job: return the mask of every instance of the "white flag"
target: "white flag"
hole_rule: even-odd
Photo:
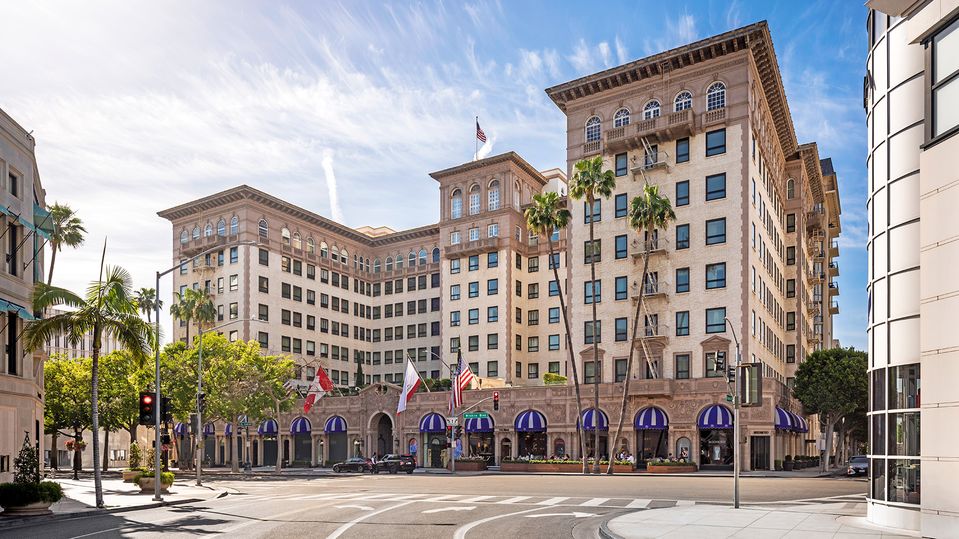
[[[419,387],[421,380],[412,362],[408,360],[404,378],[403,386],[397,408],[397,414],[401,413],[405,410],[409,400]]]

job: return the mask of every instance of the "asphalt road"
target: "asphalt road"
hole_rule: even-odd
[[[243,481],[207,481],[208,485],[232,491],[227,497],[200,503],[51,522],[12,529],[0,528],[0,535],[21,538],[148,537],[229,534],[241,537],[386,538],[474,538],[521,537],[525,539],[567,537],[596,537],[600,522],[626,512],[702,502],[729,502],[733,481],[727,477],[584,476],[503,476],[397,475],[356,475],[302,479],[254,479]],[[865,494],[866,484],[864,480],[785,478],[742,478],[742,494],[744,503],[764,503],[822,499]]]

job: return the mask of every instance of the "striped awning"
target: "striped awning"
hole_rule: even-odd
[[[311,433],[312,427],[311,423],[308,418],[300,416],[296,418],[291,422],[290,427],[290,433],[294,435],[299,434],[307,434]]]
[[[273,436],[277,435],[279,431],[279,427],[277,421],[271,418],[270,419],[266,419],[261,422],[257,429],[257,434],[263,436]]]
[[[484,418],[470,418],[465,420],[465,431],[468,433],[491,433],[494,429],[494,422],[491,416],[488,416]]]
[[[214,436],[216,431],[214,423],[210,422],[209,422],[204,425],[203,432],[204,436]]]
[[[733,415],[729,409],[725,406],[720,404],[715,404],[708,407],[701,412],[698,421],[698,427],[701,429],[733,429]]]
[[[181,437],[186,436],[189,432],[189,427],[186,423],[180,422],[176,422],[173,429],[174,434]]]
[[[590,408],[582,412],[581,421],[578,421],[577,428],[580,424],[584,425],[585,431],[593,431],[598,428],[601,431],[609,431],[609,422],[608,417],[601,409],[597,413],[595,408]]]
[[[225,427],[224,428],[224,435],[228,437],[233,435],[233,427],[232,423],[226,423]]]
[[[9,300],[0,299],[0,311],[4,311],[16,313],[21,318],[28,321],[33,321],[37,318],[25,307],[16,303],[8,301]]]
[[[668,428],[668,419],[664,411],[657,407],[648,407],[641,410],[636,414],[633,427],[637,430],[664,430]]]
[[[419,424],[419,428],[420,432],[434,433],[435,432],[445,432],[447,426],[445,417],[435,412],[432,412],[424,415]]]
[[[781,430],[794,430],[796,426],[794,422],[795,416],[791,413],[776,405],[775,410],[775,417],[774,428]]]
[[[546,432],[547,428],[547,422],[545,416],[540,412],[533,410],[527,410],[518,415],[514,423],[514,427],[517,432]]]
[[[28,212],[30,219],[23,215],[22,210],[18,213],[6,206],[0,204],[0,212],[20,222],[23,226],[32,231],[36,232],[48,240],[55,227],[49,212],[34,202],[32,215]]]
[[[795,424],[794,431],[801,433],[807,433],[809,429],[808,428],[808,421],[800,415],[796,414],[792,414]]]
[[[347,422],[342,416],[334,415],[327,419],[324,426],[324,432],[328,434],[335,433],[343,433],[347,432]]]

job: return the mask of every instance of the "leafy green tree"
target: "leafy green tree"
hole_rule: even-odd
[[[51,251],[51,259],[48,277],[47,285],[51,285],[57,254],[65,246],[76,248],[83,244],[86,231],[81,221],[72,208],[65,204],[55,203],[50,209],[51,220],[53,220],[54,228],[50,241]]]
[[[361,388],[365,386],[365,376],[363,368],[363,363],[360,359],[357,364],[355,375],[355,387]]]
[[[119,429],[124,429],[129,433],[131,445],[136,442],[139,423],[139,392],[149,390],[154,375],[150,363],[137,358],[127,350],[119,350],[102,357],[100,361],[100,416],[105,438],[104,447],[109,447],[108,441],[110,433]],[[103,468],[107,470],[109,460],[105,454]]]
[[[36,287],[34,295],[34,310],[40,312],[57,305],[65,305],[73,310],[31,322],[25,329],[24,338],[26,348],[32,350],[40,349],[55,335],[64,335],[72,345],[78,346],[87,334],[92,337],[91,354],[91,421],[96,501],[96,506],[101,509],[104,505],[99,454],[99,367],[100,351],[104,334],[110,334],[125,348],[129,350],[138,358],[146,358],[153,338],[148,324],[139,317],[132,295],[132,285],[129,273],[121,267],[106,267],[106,276],[101,265],[101,278],[89,286],[85,297],[79,296],[68,290],[40,283]]]
[[[156,297],[156,290],[153,288],[142,287],[135,293],[137,305],[140,311],[146,315],[148,323],[152,323],[152,315],[155,310],[162,309],[163,302]]]
[[[631,201],[627,217],[630,228],[634,229],[642,240],[644,232],[651,233],[664,229],[676,216],[667,197],[659,194],[658,186],[646,184],[641,195],[634,197]],[[632,336],[631,343],[635,343],[638,336],[639,321],[642,316],[643,303],[647,285],[647,281],[650,253],[653,246],[650,241],[643,241],[643,268],[638,300],[636,306],[632,327]],[[627,408],[629,390],[635,346],[630,345],[626,368],[626,377],[624,381],[620,414],[616,433],[612,440],[619,440],[623,429]],[[607,470],[607,474],[612,474],[614,460],[611,456]],[[649,364],[649,358],[645,351],[644,343],[644,353]]]
[[[795,397],[801,402],[807,412],[818,414],[825,429],[826,441],[826,453],[821,466],[824,471],[828,468],[832,450],[833,431],[839,421],[865,406],[868,396],[867,353],[849,348],[835,348],[812,352],[797,369],[793,392]]]
[[[294,377],[295,370],[293,360],[288,357],[276,356],[269,356],[257,354],[253,359],[253,373],[247,381],[249,394],[249,409],[258,411],[253,415],[262,418],[269,416],[279,417],[281,413],[292,410],[298,397],[296,393],[290,392],[285,386],[286,382]],[[278,446],[276,466],[276,471],[280,473],[282,466],[282,450]],[[250,341],[251,345],[256,341]]]
[[[586,201],[586,210],[589,220],[589,242],[586,255],[590,258],[590,281],[591,285],[596,282],[595,262],[600,253],[596,250],[593,213],[597,199],[607,199],[611,196],[616,185],[614,173],[610,170],[603,170],[603,164],[602,155],[591,159],[583,159],[575,164],[575,172],[569,187],[569,194],[572,199]],[[594,375],[594,408],[599,414],[599,383],[602,373],[599,367],[598,346],[599,336],[596,331],[597,321],[597,306],[595,301],[591,304],[593,336],[592,340]],[[599,428],[594,430],[594,439],[593,446],[595,455],[593,469],[593,473],[599,473],[601,456],[599,452]],[[557,287],[561,286],[562,281],[557,281]]]
[[[45,432],[52,435],[51,465],[57,467],[56,457],[58,449],[56,439],[58,435],[71,437],[76,441],[82,440],[83,431],[90,428],[91,422],[90,412],[91,362],[89,358],[71,359],[62,354],[57,354],[44,362],[44,389],[45,395],[44,418]],[[79,446],[74,451],[73,461],[74,479],[78,479],[78,473],[82,462]],[[72,429],[72,433],[65,432],[65,429]]]
[[[175,293],[176,301],[170,308],[171,317],[186,323],[186,343],[192,344],[190,340],[190,322],[196,323],[200,331],[209,326],[216,320],[216,310],[212,296],[207,290],[187,288],[182,295],[178,292]]]
[[[554,280],[558,283],[565,282],[559,278],[558,264],[553,264],[553,260],[557,257],[553,236],[554,231],[566,229],[569,224],[571,217],[570,211],[566,208],[558,193],[548,191],[533,196],[533,204],[525,210],[524,215],[528,229],[539,236],[544,236],[548,242],[549,254],[549,264],[553,272]],[[567,360],[573,375],[574,389],[576,398],[578,417],[582,415],[583,407],[579,377],[579,368],[576,363],[571,337],[571,328],[563,288],[558,286],[560,309],[565,328],[566,340]],[[583,474],[588,473],[585,442],[582,428],[578,432],[578,437],[583,465]]]

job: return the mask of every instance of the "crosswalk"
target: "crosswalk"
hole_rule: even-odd
[[[233,495],[228,498],[250,501],[262,500],[299,502],[300,501],[348,501],[356,503],[410,501],[420,503],[456,503],[571,507],[595,507],[640,509],[669,507],[686,503],[673,500],[662,500],[631,498],[535,496],[531,495],[511,496],[464,494],[436,494],[420,493],[416,494],[396,493],[345,492],[337,493],[328,492],[321,494],[287,494],[273,495],[262,493]]]

